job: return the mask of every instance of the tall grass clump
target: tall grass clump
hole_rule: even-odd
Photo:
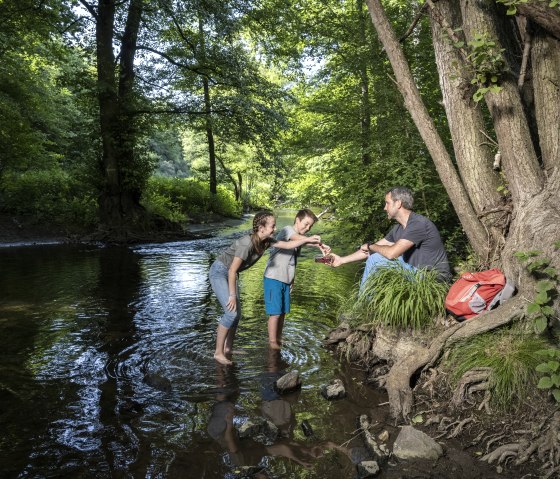
[[[435,318],[444,313],[444,300],[448,290],[448,285],[438,280],[436,271],[420,269],[413,271],[407,270],[400,263],[396,262],[390,266],[380,268],[369,276],[362,289],[352,298],[353,302],[349,310],[350,323],[355,326],[363,324],[382,325],[394,329],[410,329],[419,330],[424,329],[433,323]]]
[[[489,380],[492,396],[491,403],[499,409],[505,409],[520,404],[530,390],[535,389],[538,379],[538,374],[535,369],[542,359],[537,352],[550,347],[545,338],[535,336],[524,331],[519,327],[514,327],[479,335],[454,347],[444,364],[452,371],[452,379],[456,384],[467,371],[477,368],[491,368]]]

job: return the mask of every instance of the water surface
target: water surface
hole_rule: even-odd
[[[69,246],[51,245],[0,249],[0,335],[3,347],[0,353],[0,468],[7,477],[93,477],[230,478],[241,465],[261,466],[277,477],[353,478],[351,439],[356,435],[356,417],[363,413],[386,415],[377,405],[386,400],[378,393],[354,380],[361,372],[347,368],[321,345],[322,338],[334,325],[338,302],[354,285],[359,269],[348,267],[335,270],[313,262],[316,248],[304,247],[298,266],[291,311],[284,328],[285,345],[279,354],[269,350],[261,278],[266,258],[240,275],[242,317],[235,346],[234,367],[219,366],[212,357],[220,306],[212,293],[206,273],[218,253],[250,227],[250,219],[238,227],[225,229],[211,239],[121,247]],[[248,418],[267,417],[279,427],[282,437],[272,446],[238,439],[233,428]],[[279,398],[270,386],[280,374],[298,369],[304,383],[301,391]],[[320,388],[336,376],[344,380],[351,395],[343,401],[327,402],[320,394]],[[307,438],[299,425],[306,419],[315,433]],[[278,220],[279,228],[292,221],[293,211]]]

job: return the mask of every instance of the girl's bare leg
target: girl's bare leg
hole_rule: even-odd
[[[229,329],[226,337],[223,351],[225,356],[229,356],[232,354],[233,348],[233,343],[235,338],[236,332],[237,327],[233,327]]]
[[[217,330],[216,346],[214,356],[215,360],[222,364],[227,365],[231,365],[232,361],[227,358],[224,353],[226,346],[226,340],[229,335],[230,329],[225,327],[219,324]]]

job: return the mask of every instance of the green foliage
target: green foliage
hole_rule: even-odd
[[[436,271],[421,270],[411,271],[405,268],[399,263],[395,261],[394,265],[380,268],[374,273],[369,276],[362,290],[351,300],[353,304],[348,311],[353,325],[365,324],[382,325],[395,329],[410,329],[419,330],[424,329],[433,324],[436,317],[444,313],[444,300],[448,290],[448,284],[438,281]]]
[[[547,349],[544,349],[538,352],[541,357],[548,359],[546,362],[541,363],[536,366],[536,371],[544,375],[541,377],[537,386],[540,389],[548,389],[559,404],[560,402],[560,349],[556,348],[551,348]]]
[[[449,356],[445,363],[453,372],[453,379],[457,382],[467,371],[477,368],[490,368],[490,375],[489,379],[491,394],[491,401],[496,407],[503,409],[517,405],[526,398],[528,393],[537,382],[536,368],[540,361],[539,356],[539,351],[548,346],[547,340],[529,334],[517,327],[488,333],[476,336],[453,347]]]
[[[23,173],[5,173],[0,182],[0,196],[2,200],[3,210],[12,214],[26,216],[32,216],[41,222],[50,222],[71,227],[78,226],[84,228],[91,228],[97,221],[97,204],[95,192],[61,169],[52,169],[39,171],[30,171]]]
[[[155,177],[150,177],[141,202],[150,213],[157,214],[175,222],[184,222],[190,217],[195,217],[209,213],[213,213],[229,217],[238,217],[241,213],[241,205],[236,201],[230,191],[220,186],[218,188],[218,192],[215,196],[210,193],[206,183],[195,179],[190,179]]]
[[[505,65],[505,60],[503,56],[504,49],[497,48],[496,42],[491,39],[486,33],[476,33],[468,44],[470,48],[470,52],[467,57],[474,69],[474,77],[470,82],[478,87],[472,98],[477,102],[481,100],[487,92],[497,93],[502,89],[499,85],[500,80],[504,73]]]
[[[538,279],[536,286],[536,294],[532,301],[527,307],[527,313],[532,319],[536,333],[542,333],[547,330],[552,320],[557,316],[553,306],[554,301],[558,294],[558,288],[560,281],[560,276],[555,268],[550,266],[550,259],[541,257],[542,252],[533,250],[533,251],[515,253],[515,255],[520,261],[524,263],[527,270]],[[560,247],[560,241],[553,244],[556,250]]]
[[[529,0],[496,0],[497,3],[500,3],[508,7],[507,10],[507,15],[515,15],[517,12],[517,5],[529,3]],[[547,3],[549,7],[553,8],[557,7],[560,8],[560,0],[535,0],[541,3]]]

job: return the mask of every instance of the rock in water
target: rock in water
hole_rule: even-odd
[[[278,379],[274,385],[276,390],[281,394],[290,392],[295,390],[301,387],[301,382],[298,371],[291,371]]]
[[[341,399],[346,396],[346,392],[343,383],[340,379],[334,379],[327,385],[322,387],[321,393],[325,399],[330,400]]]
[[[172,385],[170,380],[166,378],[155,373],[146,373],[144,376],[143,381],[150,386],[163,392],[170,392],[172,388]]]

